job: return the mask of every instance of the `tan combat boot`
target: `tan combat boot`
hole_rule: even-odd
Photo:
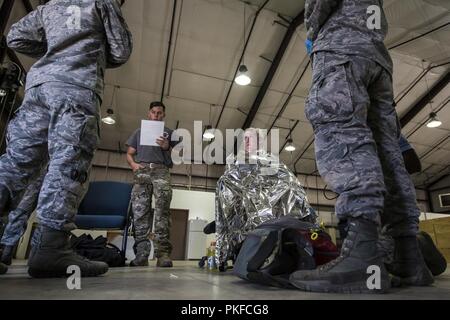
[[[158,257],[156,266],[158,267],[162,267],[167,268],[173,267],[173,265],[172,261],[167,253],[162,253],[160,257]]]

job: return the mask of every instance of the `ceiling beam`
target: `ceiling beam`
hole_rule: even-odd
[[[310,65],[310,62],[309,57],[307,57],[308,61],[301,74],[299,78],[293,87],[287,98],[283,104],[283,105],[275,118],[272,123],[268,131],[270,134],[270,132],[273,128],[280,117],[282,116],[290,102],[292,98],[295,91],[303,78],[303,77]]]
[[[171,26],[170,31],[169,40],[166,58],[165,69],[163,77],[163,81],[161,94],[160,101],[163,102],[165,94],[166,82],[167,75],[168,71],[170,56],[171,51],[172,47],[172,42],[174,26],[176,12],[177,6],[177,0],[173,0],[173,8],[171,22]]]
[[[297,15],[289,26],[287,31],[281,43],[277,53],[270,67],[262,85],[248,114],[246,119],[242,127],[243,130],[248,129],[251,125],[256,115],[274,77],[280,65],[288,46],[291,41],[296,30],[304,21],[304,10]]]
[[[303,150],[303,151],[300,152],[300,154],[294,163],[294,169],[296,172],[296,166],[299,161],[300,161],[303,156],[314,143],[315,139],[314,135],[313,135],[311,140]]]
[[[31,4],[29,0],[22,0],[22,2],[27,12],[30,13],[34,10],[32,5]]]
[[[14,0],[4,0],[0,9],[0,28],[1,36],[3,36],[12,11],[12,9],[14,5]]]
[[[416,103],[415,103],[400,120],[401,127],[403,128],[429,104],[450,82],[450,72],[448,72]]]
[[[249,33],[245,41],[244,47],[242,51],[241,56],[239,60],[239,63],[235,71],[233,76],[232,81],[229,87],[220,113],[215,126],[213,127],[215,128],[219,128],[219,124],[221,120],[224,111],[227,103],[234,84],[234,80],[236,77],[239,71],[239,69],[242,63],[248,45],[254,29],[254,27],[259,16],[261,12],[265,7],[269,1],[270,0],[266,0],[261,7],[259,7],[255,14]]]
[[[440,149],[438,148],[450,138],[450,134],[446,134],[448,135],[444,137],[430,149],[427,151],[422,155],[418,158],[421,160],[425,158],[435,151]]]
[[[396,45],[391,46],[387,49],[391,50],[404,45],[411,42],[421,38],[429,34],[444,28],[450,25],[450,22],[447,22],[429,31],[412,38],[412,39],[407,40],[400,43]]]
[[[448,173],[446,173],[439,177],[435,177],[434,181],[430,182],[426,185],[426,189],[433,192],[432,187],[446,178],[450,176]],[[444,170],[448,169],[448,166],[442,170],[442,171],[446,171]]]
[[[4,36],[1,37],[0,46],[0,66],[3,63],[6,56],[8,47],[6,41],[6,37]]]

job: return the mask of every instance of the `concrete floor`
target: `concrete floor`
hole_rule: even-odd
[[[382,295],[353,295],[308,293],[295,290],[288,290],[269,287],[249,283],[234,276],[229,272],[223,273],[206,271],[198,268],[196,261],[176,261],[172,269],[161,269],[154,266],[155,262],[151,261],[150,267],[144,268],[112,268],[105,276],[94,278],[84,278],[81,282],[81,290],[67,290],[66,279],[31,279],[27,273],[27,267],[23,261],[15,261],[7,274],[0,277],[0,299],[60,299],[113,300],[117,299],[124,300],[130,299],[135,300],[208,300],[212,299],[225,300],[281,300],[360,299],[387,299],[392,300],[415,299],[430,299],[435,300],[450,299],[450,270],[438,277],[432,287],[392,289],[390,293]]]

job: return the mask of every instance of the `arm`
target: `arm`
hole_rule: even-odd
[[[136,153],[137,150],[136,149],[132,147],[128,147],[127,152],[127,161],[133,171],[137,171],[139,169],[143,168],[142,166],[134,161],[134,157]]]
[[[44,28],[41,19],[39,11],[35,10],[13,25],[7,37],[7,43],[10,48],[18,52],[34,58],[41,58],[47,51],[47,43]]]
[[[132,39],[132,35],[124,19],[119,6],[115,0],[104,0],[96,2],[98,7],[99,7],[105,30],[107,42],[107,64],[108,68],[115,68],[120,66],[127,62],[131,55],[133,46]]]
[[[342,1],[343,0],[307,0],[305,4],[305,25],[307,29],[307,39],[314,42],[323,26],[333,12]]]

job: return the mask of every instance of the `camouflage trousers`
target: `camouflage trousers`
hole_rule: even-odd
[[[17,207],[8,214],[8,221],[1,240],[1,245],[13,246],[17,244],[25,232],[27,227],[28,220],[36,208],[38,201],[40,191],[42,187],[45,176],[47,172],[47,166],[44,166],[40,173],[27,188]]]
[[[316,158],[319,171],[323,179],[339,196],[336,203],[336,213],[340,219],[360,216],[382,224],[390,236],[400,236],[415,235],[418,230],[418,218],[420,214],[416,201],[415,188],[406,169],[399,145],[400,129],[394,103],[391,75],[383,68],[372,60],[357,56],[343,56],[328,52],[318,52],[313,57],[313,82],[307,102],[305,112],[314,129]]]
[[[93,91],[76,86],[59,82],[49,82],[27,90],[23,103],[9,124],[7,134],[8,140],[7,153],[0,158],[0,212],[3,216],[7,211],[6,204],[12,211],[16,207],[29,183],[37,173],[43,164],[49,159],[48,171],[45,177],[39,197],[37,209],[39,223],[43,226],[59,230],[70,230],[75,229],[74,219],[85,190],[84,186],[87,181],[93,156],[99,142],[100,99]]]
[[[170,174],[169,169],[152,169],[148,167],[137,170],[134,174],[134,186],[132,192],[132,205],[135,243],[135,250],[137,255],[148,257],[151,249],[149,239],[151,235],[151,229],[154,221],[154,230],[155,256],[158,257],[165,253],[170,255],[172,251],[172,246],[170,242],[170,229],[171,225],[170,208],[170,204],[172,197],[172,191],[170,183]],[[155,205],[154,214],[152,214],[152,194],[155,198]]]

